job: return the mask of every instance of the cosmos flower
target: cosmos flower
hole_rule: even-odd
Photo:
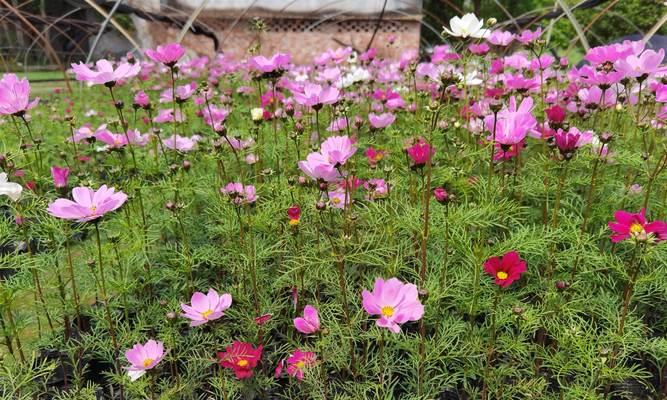
[[[117,82],[121,80],[126,80],[135,76],[139,73],[141,68],[139,64],[130,64],[126,62],[119,63],[115,69],[110,61],[103,59],[96,61],[95,68],[97,69],[92,69],[82,62],[75,64],[70,64],[77,80],[87,82],[92,85],[101,84],[112,86]]]
[[[647,222],[646,217],[646,211],[643,207],[639,213],[631,213],[623,210],[619,210],[614,213],[614,221],[609,222],[608,226],[612,231],[611,240],[615,243],[627,240],[632,240],[638,242],[647,242],[652,243],[667,240],[667,222],[661,221]]]
[[[20,184],[13,182],[9,182],[7,177],[7,173],[3,172],[0,175],[0,195],[5,195],[9,197],[13,201],[18,201],[21,195],[23,188]]]
[[[490,35],[490,31],[483,28],[484,24],[484,19],[479,19],[472,13],[468,13],[461,17],[455,16],[450,19],[450,25],[449,30],[447,27],[443,27],[444,31],[451,36],[463,38],[485,38]]]
[[[296,349],[286,360],[282,360],[275,369],[275,377],[279,378],[286,363],[287,375],[297,378],[300,382],[304,377],[304,373],[306,369],[315,366],[317,358],[315,354],[316,353],[303,351]]]
[[[147,370],[153,369],[164,358],[164,346],[162,342],[150,339],[144,344],[137,343],[130,349],[125,352],[125,356],[131,365],[128,369],[128,375],[133,382],[145,374]]]
[[[318,311],[311,305],[306,305],[303,311],[303,316],[294,319],[293,322],[295,327],[300,333],[307,334],[312,334],[320,330],[320,320],[318,315]]]
[[[185,49],[178,43],[169,43],[164,45],[160,45],[155,49],[147,49],[145,53],[147,57],[156,62],[161,63],[169,67],[173,67],[178,61],[185,53]]]
[[[263,347],[261,344],[256,348],[250,343],[235,341],[230,346],[226,347],[225,352],[218,352],[217,355],[220,365],[224,368],[231,369],[234,373],[237,379],[246,379],[252,377],[253,373],[253,369],[258,365],[262,355]]]
[[[181,308],[184,312],[182,316],[191,320],[190,327],[198,326],[219,318],[223,316],[225,311],[232,305],[232,296],[228,294],[219,295],[214,289],[209,289],[208,293],[195,292],[192,296],[190,305],[181,303]]]
[[[507,287],[520,278],[521,274],[526,271],[526,262],[520,258],[519,254],[515,251],[511,251],[499,257],[491,257],[484,262],[484,271],[495,279],[495,284],[496,284],[502,287]]]
[[[386,281],[377,277],[372,293],[366,290],[362,291],[363,307],[370,315],[379,315],[380,317],[376,322],[376,326],[386,328],[395,333],[401,332],[400,325],[409,321],[417,321],[422,318],[424,312],[424,308],[418,298],[418,292],[417,287],[413,284],[405,284],[396,278],[392,278]]]
[[[60,198],[49,204],[47,211],[52,216],[63,219],[75,220],[78,222],[85,222],[94,220],[99,218],[110,212],[114,211],[123,205],[127,199],[127,195],[122,192],[115,192],[115,188],[108,188],[104,184],[96,191],[87,187],[77,187],[72,190],[72,196],[74,201],[67,199]]]
[[[39,102],[39,97],[30,102],[30,85],[28,79],[20,79],[14,74],[3,74],[3,76],[0,80],[0,115],[20,115],[36,106]]]

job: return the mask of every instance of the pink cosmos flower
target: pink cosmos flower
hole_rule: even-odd
[[[508,45],[515,39],[515,35],[510,32],[499,30],[495,30],[486,38],[488,42],[494,45],[504,47]]]
[[[228,195],[231,201],[236,205],[245,205],[254,203],[257,199],[256,190],[253,185],[244,185],[238,182],[230,182],[224,187],[220,189],[221,193]]]
[[[631,213],[623,210],[619,210],[614,213],[615,221],[608,222],[608,226],[613,232],[611,238],[612,242],[617,243],[629,239],[638,242],[645,242],[652,243],[667,240],[667,222],[661,221],[647,222],[645,215],[646,211],[643,207],[639,213]]]
[[[185,122],[185,115],[177,108],[175,115],[173,112],[173,108],[168,109],[162,109],[158,110],[158,115],[152,120],[156,123],[164,123]]]
[[[431,158],[435,153],[435,149],[422,138],[419,138],[418,141],[405,150],[412,161],[415,167],[422,167],[428,163]]]
[[[490,49],[487,43],[473,43],[468,46],[468,50],[473,54],[482,56],[488,53]]]
[[[308,335],[317,332],[320,328],[320,322],[317,310],[311,305],[306,305],[303,312],[303,317],[298,317],[293,320],[295,328],[301,333]]]
[[[348,126],[348,118],[344,116],[334,119],[327,128],[328,133],[329,132],[338,132],[347,128]]]
[[[494,277],[496,284],[502,287],[507,287],[520,278],[521,274],[526,271],[526,262],[520,258],[519,254],[515,251],[511,251],[500,257],[491,257],[484,262],[484,269],[486,273]]]
[[[334,165],[330,164],[328,159],[319,152],[314,152],[307,155],[306,160],[302,160],[298,162],[299,169],[314,180],[322,180],[328,182],[335,181],[341,177],[340,173],[334,167]]]
[[[645,78],[654,73],[667,71],[667,67],[662,67],[660,66],[665,56],[664,49],[661,48],[658,52],[651,50],[646,50],[640,55],[631,54],[624,58],[617,60],[614,64],[615,69],[623,74],[627,77],[638,78]]]
[[[386,281],[377,277],[372,293],[366,290],[362,291],[363,307],[370,315],[379,315],[380,317],[376,322],[377,326],[386,328],[395,333],[401,332],[399,325],[411,321],[417,321],[422,318],[424,312],[424,308],[418,298],[418,292],[417,287],[413,284],[405,284],[396,278],[392,278]]]
[[[624,44],[615,43],[613,44],[590,48],[584,57],[584,59],[595,65],[612,64],[619,60],[628,56],[633,53],[632,48]]]
[[[556,146],[565,159],[567,160],[571,159],[577,149],[582,146],[592,142],[594,135],[592,131],[581,132],[576,127],[572,127],[566,132],[561,129],[558,129],[554,136]]]
[[[540,37],[542,32],[541,27],[538,27],[534,32],[529,30],[525,30],[521,32],[517,37],[516,35],[516,40],[525,45],[530,43],[534,41]]]
[[[75,130],[73,135],[69,136],[67,140],[71,142],[79,143],[84,140],[88,141],[94,139],[99,135],[105,132],[109,132],[106,124],[101,125],[94,131],[92,130],[90,125],[87,124]]]
[[[380,178],[371,178],[364,182],[363,187],[368,192],[366,196],[366,200],[373,201],[379,199],[385,198],[388,194],[388,185],[384,179]]]
[[[137,107],[146,108],[150,106],[150,99],[148,95],[142,90],[139,90],[135,95],[133,99],[133,104],[137,106]]]
[[[197,142],[201,140],[201,136],[197,135],[194,135],[190,137],[183,137],[179,135],[173,135],[163,139],[164,148],[165,147],[172,150],[176,150],[182,152],[188,152],[193,150],[196,146]]]
[[[197,83],[193,81],[189,84],[177,86],[175,93],[176,93],[175,98],[177,102],[182,103],[191,97],[196,93]],[[174,92],[172,88],[168,88],[160,94],[160,103],[169,103],[173,102],[174,98]]]
[[[445,188],[441,187],[438,187],[432,190],[433,195],[436,200],[437,201],[442,204],[447,204],[451,198]]]
[[[230,346],[226,347],[225,351],[217,353],[219,363],[223,368],[232,369],[237,379],[246,379],[252,377],[253,373],[253,369],[258,365],[262,355],[263,347],[261,344],[256,348],[250,343],[235,341]]]
[[[67,187],[68,182],[68,178],[70,170],[67,167],[63,168],[56,166],[51,166],[51,173],[54,185],[57,188],[63,188]]]
[[[225,121],[231,112],[228,110],[211,104],[203,107],[203,114],[204,122],[212,128],[217,132],[222,130]]]
[[[137,343],[130,349],[125,352],[125,357],[131,364],[128,370],[128,375],[133,382],[145,374],[147,370],[153,369],[164,357],[164,346],[162,342],[150,339],[144,344]]]
[[[395,121],[396,117],[393,113],[385,113],[378,115],[371,113],[368,116],[369,122],[372,127],[376,129],[381,129],[385,128],[390,125]]]
[[[321,85],[310,83],[306,83],[301,91],[293,91],[294,98],[296,102],[302,105],[312,107],[319,110],[323,105],[336,103],[340,97],[340,93],[338,89],[332,86],[326,87],[322,87]]]
[[[218,319],[224,315],[224,311],[231,307],[232,301],[232,296],[228,294],[219,295],[214,289],[209,289],[208,293],[195,292],[192,296],[191,301],[191,305],[181,303],[181,309],[185,312],[180,315],[191,320],[190,325],[192,327],[198,326],[206,323],[210,321]]]
[[[287,374],[298,379],[299,381],[303,379],[305,370],[316,365],[316,355],[312,352],[306,352],[299,350],[295,350],[286,360],[282,360],[275,369],[275,377],[279,378],[286,362],[287,365]]]
[[[173,67],[178,61],[185,53],[185,48],[178,43],[170,43],[163,45],[158,46],[155,50],[151,49],[147,49],[145,53],[147,57],[156,62],[161,63],[169,67]]]
[[[39,97],[30,102],[30,87],[28,79],[20,79],[14,74],[3,74],[3,76],[0,80],[0,115],[20,115],[36,106],[39,102]]]
[[[80,81],[85,81],[91,84],[102,84],[114,86],[117,81],[126,80],[135,76],[140,72],[141,66],[138,64],[130,64],[126,62],[120,62],[115,70],[110,61],[103,59],[97,61],[95,65],[96,69],[95,71],[82,62],[75,64],[71,64],[72,70],[74,71],[76,79]]]
[[[321,146],[320,152],[327,161],[330,164],[335,167],[339,167],[345,164],[348,159],[353,156],[357,149],[352,140],[346,135],[344,136],[331,136],[324,141]]]
[[[249,59],[248,64],[251,69],[263,73],[268,73],[273,72],[277,70],[284,70],[288,65],[290,61],[290,55],[283,53],[277,53],[270,57],[272,58],[267,58],[263,56],[256,56]]]
[[[130,129],[126,134],[118,133],[120,134],[115,134],[107,130],[105,130],[95,135],[96,139],[104,143],[111,148],[121,148],[128,144],[128,138],[130,144],[140,146],[145,146],[148,142],[150,135],[147,134],[143,135],[136,129]]]
[[[516,104],[516,99],[513,95],[510,99],[509,107],[502,110],[497,114],[498,119],[495,128],[495,142],[507,147],[520,143],[526,136],[531,131],[536,127],[537,123],[536,118],[532,115],[533,101],[532,97],[525,97],[518,108]],[[484,118],[485,127],[491,134],[486,140],[493,140],[494,124],[495,119],[493,114]]]
[[[335,190],[328,192],[329,203],[331,207],[339,209],[344,209],[347,205],[351,204],[352,200],[350,195],[345,193],[344,189],[339,188]]]
[[[72,190],[73,201],[61,198],[49,204],[47,211],[50,215],[58,218],[74,220],[78,222],[85,222],[94,220],[101,217],[105,214],[114,211],[123,205],[127,199],[127,195],[122,192],[115,192],[115,188],[108,188],[104,184],[96,191],[87,187],[77,187]]]

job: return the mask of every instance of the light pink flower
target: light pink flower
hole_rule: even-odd
[[[385,128],[390,125],[395,121],[396,117],[393,113],[388,113],[378,114],[370,113],[368,116],[369,122],[372,127],[376,129],[381,129]]]
[[[256,56],[249,59],[248,64],[249,67],[254,70],[263,73],[269,73],[278,70],[282,69],[286,69],[290,61],[290,55],[283,53],[277,53],[269,58],[262,56]]]
[[[239,182],[230,182],[224,187],[220,189],[221,193],[228,195],[231,201],[236,205],[245,205],[254,203],[257,199],[256,190],[253,185],[244,185]]]
[[[331,136],[322,143],[320,152],[329,163],[335,167],[339,167],[345,164],[348,159],[353,156],[357,149],[354,145],[354,142],[346,135],[344,136]]]
[[[50,215],[58,218],[74,220],[78,222],[85,222],[94,220],[101,217],[106,213],[114,211],[123,205],[127,199],[127,195],[122,192],[115,192],[115,188],[108,188],[104,184],[96,191],[87,187],[77,187],[72,190],[73,201],[66,199],[60,198],[49,204],[47,211]]]
[[[100,84],[113,85],[120,80],[126,80],[135,76],[140,72],[141,66],[138,64],[130,64],[126,62],[120,62],[115,70],[110,61],[103,59],[97,61],[95,65],[96,69],[95,71],[82,62],[75,64],[71,64],[72,70],[74,71],[76,79],[80,81],[85,81],[91,84]]]
[[[300,332],[304,334],[311,334],[317,332],[320,328],[320,320],[318,315],[318,311],[311,305],[306,305],[303,312],[303,317],[298,317],[293,320],[295,328]]]
[[[201,136],[197,135],[194,135],[190,137],[183,137],[179,135],[173,135],[162,140],[165,147],[172,150],[176,150],[182,152],[188,152],[193,150],[196,146],[197,142],[201,140]]]
[[[422,318],[425,309],[419,300],[417,287],[413,284],[405,284],[396,278],[392,278],[386,281],[377,277],[372,293],[366,290],[362,291],[363,307],[370,315],[379,315],[380,317],[376,322],[377,326],[386,328],[395,333],[401,332],[399,325],[411,321],[417,321]]]
[[[14,74],[3,74],[3,76],[0,80],[0,115],[19,115],[36,106],[39,101],[39,97],[30,102],[30,87],[28,79],[20,79]]]
[[[145,374],[147,370],[154,368],[164,357],[164,346],[162,342],[150,339],[144,344],[137,343],[130,349],[125,352],[125,356],[131,365],[128,369],[128,375],[133,382]]]
[[[293,91],[294,98],[296,102],[302,105],[312,107],[317,109],[322,107],[323,105],[336,103],[339,99],[340,95],[339,89],[333,86],[323,87],[321,85],[310,83],[306,83],[302,90]]]
[[[214,289],[209,289],[208,293],[195,292],[191,298],[191,305],[181,303],[181,309],[185,312],[180,315],[191,320],[190,325],[192,327],[201,325],[213,320],[218,319],[224,315],[224,311],[228,309],[232,303],[232,296],[228,294],[219,295]]]

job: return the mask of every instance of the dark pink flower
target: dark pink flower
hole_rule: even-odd
[[[63,188],[67,187],[68,181],[69,171],[70,171],[68,167],[63,168],[56,166],[51,166],[51,173],[53,180],[55,188]]]
[[[246,379],[252,377],[253,373],[253,369],[258,365],[262,355],[263,347],[261,344],[256,348],[250,343],[234,341],[233,344],[227,347],[224,352],[218,352],[217,355],[220,365],[224,368],[233,370],[237,379]]]
[[[491,257],[484,262],[484,268],[485,272],[494,278],[496,284],[502,287],[507,287],[520,278],[522,273],[526,271],[526,262],[520,258],[519,254],[515,251],[511,251],[500,257]]]
[[[424,139],[420,138],[418,141],[405,150],[412,161],[415,167],[422,167],[428,163],[431,158],[435,153],[435,148],[425,141]]]
[[[623,210],[619,210],[614,213],[615,221],[608,222],[608,227],[614,232],[611,237],[612,242],[616,243],[628,239],[640,242],[647,242],[652,243],[667,240],[667,222],[661,221],[647,222],[645,215],[646,211],[643,207],[639,213],[631,213]]]

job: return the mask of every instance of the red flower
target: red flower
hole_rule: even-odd
[[[255,348],[249,343],[234,341],[232,345],[227,347],[226,348],[225,352],[218,352],[219,363],[224,368],[233,369],[237,379],[245,379],[251,377],[253,374],[253,370],[257,365],[261,358],[263,347],[262,345]]]
[[[619,210],[614,213],[615,221],[608,222],[608,227],[615,233],[611,235],[612,242],[616,243],[628,239],[633,239],[640,242],[655,242],[667,240],[667,222],[661,221],[647,222],[645,215],[646,210],[642,208],[639,213],[630,213],[623,210]]]
[[[502,287],[507,287],[520,278],[521,274],[526,271],[526,262],[520,258],[519,254],[515,251],[511,251],[500,257],[491,257],[484,262],[484,268],[485,272],[494,277],[496,284]]]
[[[294,205],[290,207],[289,207],[287,211],[287,213],[289,220],[289,225],[294,226],[299,224],[301,211],[299,206],[298,205]]]

